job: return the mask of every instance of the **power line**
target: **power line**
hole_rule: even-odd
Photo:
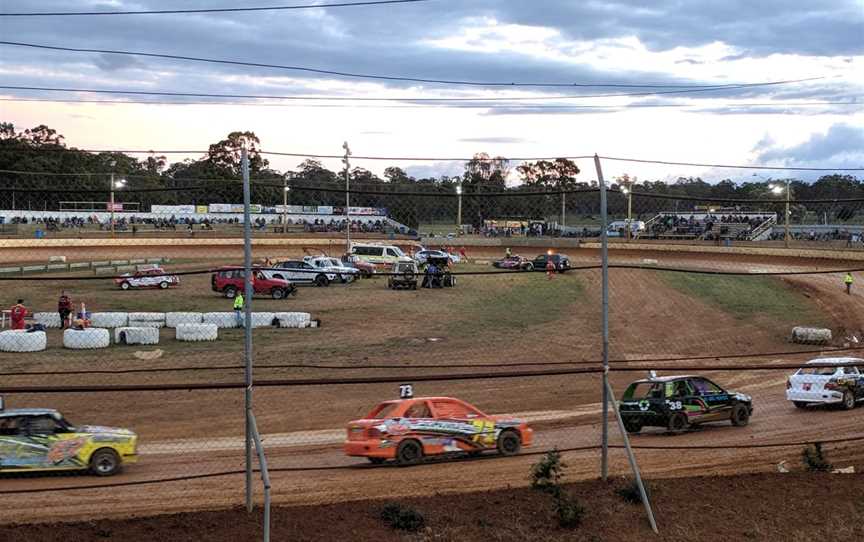
[[[604,160],[649,164],[670,165],[684,166],[707,167],[722,169],[740,169],[763,170],[809,171],[864,171],[864,167],[850,168],[839,168],[805,167],[742,165],[714,164],[708,163],[683,162],[629,158],[602,156],[600,158]]]
[[[374,1],[348,2],[325,4],[309,4],[305,5],[246,7],[190,9],[121,11],[59,12],[0,12],[0,17],[35,17],[58,16],[89,16],[112,15],[144,15],[167,14],[189,14],[243,12],[278,11],[312,9],[320,9],[346,7],[356,7],[426,2],[430,0],[378,0]]]
[[[189,56],[107,49],[78,48],[8,41],[0,41],[1,45],[60,51],[136,56],[217,64],[267,68],[352,78],[408,82],[490,87],[553,87],[564,88],[568,87],[591,88],[605,87],[628,88],[684,88],[684,90],[646,93],[645,95],[738,89],[782,85],[825,79],[824,76],[764,83],[752,83],[718,86],[695,87],[691,85],[637,85],[613,83],[568,83],[526,82],[488,82],[423,78],[359,73],[295,66]]]
[[[715,85],[680,85],[673,87],[686,89],[663,92],[613,93],[573,95],[571,94],[557,95],[502,97],[440,97],[436,98],[400,96],[390,97],[363,97],[304,95],[270,95],[248,94],[206,93],[171,91],[149,91],[60,87],[50,87],[11,85],[0,85],[0,89],[73,93],[89,93],[100,94],[181,97],[288,100],[386,102],[393,101],[416,102],[491,102],[524,101],[559,99],[581,99],[611,97],[636,97],[712,90],[724,90],[754,87],[784,85],[810,81],[823,78],[822,77],[791,80],[784,80],[755,83]],[[611,84],[581,85],[580,86],[614,87],[626,85]],[[638,88],[646,87],[653,88],[660,85],[629,85]]]

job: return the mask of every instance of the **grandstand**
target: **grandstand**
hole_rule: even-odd
[[[744,212],[731,209],[713,209],[706,211],[676,212],[661,212],[645,222],[645,230],[639,237],[672,240],[701,240],[716,241],[729,239],[734,240],[761,241],[769,238],[773,228],[777,223],[777,213],[763,212]]]

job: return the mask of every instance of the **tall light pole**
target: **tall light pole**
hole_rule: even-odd
[[[461,235],[462,211],[462,196],[463,188],[461,182],[456,186],[457,200],[457,235]]]
[[[620,190],[627,196],[627,210],[626,233],[626,241],[630,242],[632,234],[632,190],[627,186],[622,186]]]
[[[287,175],[283,179],[283,214],[282,218],[283,230],[283,234],[287,234],[287,215],[288,195],[290,191],[290,186],[286,183],[288,183]]]
[[[346,219],[346,254],[351,254],[351,245],[350,230],[351,226],[350,213],[350,179],[349,175],[350,163],[349,157],[352,155],[347,141],[343,143],[343,148],[345,152],[342,160],[345,166],[344,170],[345,184],[346,208],[345,207]]]
[[[561,202],[561,222],[560,220],[562,233],[563,235],[563,229],[566,224],[566,194],[562,185]]]
[[[785,209],[784,232],[784,244],[785,248],[789,248],[790,238],[790,219],[791,189],[791,180],[787,179],[785,182],[785,186],[776,185],[772,185],[771,189],[773,193],[778,194],[785,191]]]

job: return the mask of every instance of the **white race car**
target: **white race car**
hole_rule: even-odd
[[[458,254],[445,252],[446,251],[428,249],[424,249],[414,253],[414,259],[418,264],[422,265],[426,263],[429,257],[443,258],[447,257],[451,263],[456,264],[461,262],[461,258]]]
[[[846,409],[853,409],[857,402],[864,401],[864,359],[843,357],[841,358],[823,358],[811,360],[787,379],[786,390],[787,400],[792,401],[797,408],[805,408],[810,405],[825,404],[839,404]]]
[[[163,268],[151,268],[132,273],[126,273],[114,279],[114,283],[122,289],[127,290],[131,288],[157,288],[164,289],[179,286],[180,280],[178,276],[168,274]]]
[[[357,268],[344,265],[338,258],[323,256],[314,257],[306,256],[303,260],[314,267],[334,276],[335,274],[335,279],[344,284],[352,281],[358,277],[360,272]]]

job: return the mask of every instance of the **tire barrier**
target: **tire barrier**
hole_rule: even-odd
[[[218,325],[210,323],[204,323],[200,324],[178,324],[175,330],[176,334],[177,341],[214,341],[218,339]]]
[[[147,312],[149,313],[129,313],[128,318],[128,327],[143,327],[160,328],[165,327],[165,321],[166,315],[163,313]]]
[[[199,324],[203,322],[203,316],[201,313],[189,312],[170,312],[165,314],[165,326],[169,328],[175,328],[180,324]]]
[[[90,320],[93,327],[106,328],[113,328],[128,326],[128,317],[127,313],[115,312],[92,313]]]
[[[255,328],[272,326],[274,319],[276,318],[275,313],[269,312],[253,312],[251,321],[253,330]]]
[[[110,343],[110,334],[108,329],[100,328],[89,328],[81,330],[68,329],[64,331],[63,338],[63,347],[70,349],[96,349],[107,348]]]
[[[826,344],[830,342],[832,338],[832,333],[830,329],[805,327],[794,327],[791,336],[792,342],[800,344]]]
[[[152,345],[159,344],[159,329],[152,327],[121,327],[114,330],[115,344],[138,345]]]
[[[43,325],[46,328],[60,328],[62,323],[58,312],[39,312],[33,314],[33,318],[35,323]]]
[[[18,330],[7,330],[0,333],[0,351],[5,352],[16,352],[20,353],[27,352],[36,352],[45,350],[47,346],[47,337],[44,331],[29,332]]]
[[[278,319],[280,329],[281,328],[301,328],[310,327],[311,323],[311,313],[293,312],[276,312],[274,317]]]
[[[236,328],[237,327],[236,317],[234,312],[214,312],[210,313],[204,313],[202,316],[202,324],[214,324],[219,328]]]

